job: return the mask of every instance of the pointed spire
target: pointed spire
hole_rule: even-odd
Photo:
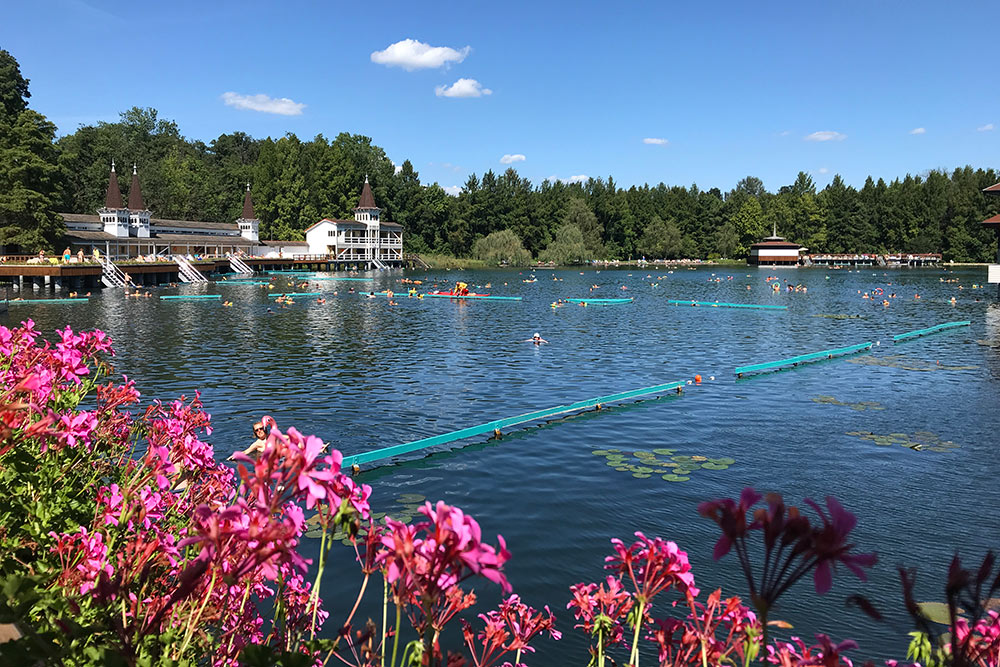
[[[369,183],[367,175],[366,175],[365,180],[357,209],[376,209],[377,207],[375,203]]]
[[[145,210],[137,173],[137,165],[134,163],[131,183],[128,200],[128,208],[132,211],[138,211]]]
[[[247,182],[241,218],[243,219],[250,220],[256,219],[253,207],[249,182]]]
[[[124,208],[119,185],[117,179],[114,162],[112,159],[109,182],[106,194],[105,208],[110,209],[120,209]]]

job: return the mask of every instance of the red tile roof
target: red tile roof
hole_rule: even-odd
[[[136,168],[134,164],[128,201],[128,208],[132,211],[137,211],[146,210],[143,201]]]
[[[983,192],[987,194],[1000,195],[1000,182],[984,189]]]
[[[989,226],[1000,227],[1000,214],[999,214],[987,219],[980,223],[985,226]]]
[[[106,195],[105,208],[110,209],[120,209],[124,208],[119,185],[114,167],[114,163],[112,162],[110,177]]]
[[[754,248],[802,248],[801,244],[783,241],[763,241],[751,245],[751,249]]]

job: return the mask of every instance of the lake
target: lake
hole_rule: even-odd
[[[325,305],[310,297],[282,309],[269,296],[288,289],[219,283],[154,290],[154,294],[221,293],[234,307],[210,300],[125,299],[119,290],[106,290],[84,305],[12,305],[5,324],[31,317],[47,335],[61,326],[104,329],[115,340],[116,370],[136,380],[144,401],[200,391],[216,428],[211,439],[219,459],[250,444],[250,424],[264,414],[324,439],[347,454],[393,445],[547,407],[702,375],[703,381],[683,392],[530,427],[516,427],[497,442],[482,437],[362,473],[373,488],[373,507],[398,517],[419,497],[458,505],[477,519],[488,537],[502,533],[513,555],[506,573],[526,603],[552,606],[565,639],[538,641],[532,665],[586,664],[586,640],[565,608],[571,584],[600,579],[611,536],[628,540],[636,530],[673,540],[688,551],[697,583],[706,592],[721,586],[725,595],[747,593],[734,553],[716,563],[710,558],[718,528],[695,512],[700,500],[737,496],[744,486],[783,493],[788,504],[835,495],[860,521],[852,536],[859,551],[878,551],[880,560],[866,586],[839,567],[831,593],[817,598],[809,581],[800,582],[773,613],[805,638],[820,630],[861,643],[855,658],[904,657],[907,638],[896,565],[919,566],[918,599],[943,600],[944,573],[956,548],[971,566],[997,544],[1000,462],[1000,315],[995,286],[973,290],[986,276],[985,268],[868,270],[703,268],[702,269],[421,271],[368,274],[371,282],[316,281],[300,291],[324,291]],[[870,341],[878,344],[866,353],[737,380],[734,367]],[[359,580],[345,548],[339,554],[323,589],[333,629],[351,607]],[[490,294],[524,297],[520,302],[406,298],[403,276],[445,288],[459,279]],[[635,468],[658,470],[675,456],[717,461],[673,482]],[[749,310],[668,305],[670,298],[789,306],[787,310]],[[889,616],[886,624],[874,625],[843,599],[863,591]],[[955,320],[971,320],[972,325],[893,345],[892,335]],[[626,305],[550,307],[557,298],[634,296]],[[399,305],[347,292],[393,288]],[[498,588],[484,581],[474,583],[484,605],[498,601]],[[363,610],[378,618],[381,587],[376,585]],[[608,459],[606,451],[643,452],[642,459]],[[876,287],[885,291],[877,302],[860,297]],[[787,292],[785,280],[808,287],[807,292]],[[524,341],[537,332],[550,343],[538,346]],[[764,279],[775,274],[782,290],[775,294]]]

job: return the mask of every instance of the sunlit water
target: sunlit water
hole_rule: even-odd
[[[259,286],[217,284],[156,290],[156,294],[215,292],[236,303],[124,298],[118,290],[105,290],[86,305],[12,306],[8,324],[31,316],[46,333],[62,326],[106,329],[115,340],[117,370],[135,379],[146,400],[201,392],[216,429],[211,438],[219,460],[250,443],[250,424],[264,414],[325,439],[347,454],[405,442],[516,414],[616,392],[701,376],[704,383],[673,395],[511,432],[500,441],[477,440],[365,473],[376,510],[395,512],[402,493],[455,503],[477,518],[487,536],[503,533],[514,556],[506,570],[515,588],[530,605],[551,605],[565,634],[563,642],[540,641],[530,664],[586,663],[586,640],[565,608],[571,583],[600,580],[610,537],[628,538],[636,530],[674,540],[689,552],[699,586],[742,595],[747,591],[734,556],[712,562],[717,528],[695,512],[700,500],[737,495],[745,485],[781,492],[789,503],[833,494],[860,519],[853,536],[860,551],[878,550],[880,560],[866,586],[840,567],[830,594],[818,599],[809,580],[800,582],[774,612],[807,638],[819,630],[860,641],[859,657],[902,657],[909,625],[902,615],[896,565],[918,566],[920,598],[941,601],[945,568],[956,548],[971,562],[997,543],[1000,464],[995,453],[1000,429],[1000,313],[994,289],[971,289],[985,278],[985,270],[780,270],[778,280],[804,284],[808,293],[772,292],[763,281],[773,270],[703,268],[696,270],[538,270],[533,284],[528,271],[410,272],[406,276],[442,286],[460,279],[493,294],[524,297],[521,302],[406,299],[401,273],[372,274],[372,282],[314,281],[307,290],[325,292],[325,305],[310,298],[280,309]],[[681,455],[736,459],[727,470],[698,470],[684,483],[618,472],[592,450],[673,448]],[[736,381],[734,367],[869,341],[878,343],[872,352]],[[323,587],[333,629],[351,607],[359,580],[346,548],[339,554]],[[945,453],[877,443],[850,433],[897,434],[958,445]],[[787,312],[668,306],[670,298],[787,305]],[[972,320],[969,326],[895,345],[891,335],[955,320]],[[632,305],[551,308],[557,298],[634,296]],[[843,599],[862,591],[889,615],[886,623],[875,626]],[[396,289],[398,305],[349,293],[350,289]],[[888,309],[859,295],[876,287],[897,295]],[[381,587],[376,585],[361,612],[379,619]],[[484,606],[499,599],[495,585],[474,582]],[[524,341],[537,331],[550,343],[539,347]],[[816,315],[859,315],[846,320]]]

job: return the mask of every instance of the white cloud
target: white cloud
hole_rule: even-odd
[[[409,71],[424,69],[438,68],[453,63],[461,63],[471,51],[471,47],[467,46],[458,50],[448,47],[433,47],[428,44],[411,39],[405,39],[388,46],[385,50],[373,52],[370,57],[372,62],[388,66],[397,66]]]
[[[785,137],[783,136],[788,136],[792,133],[790,130],[786,130],[781,132],[780,131],[779,136]]]
[[[522,154],[504,154],[500,160],[500,163],[507,165],[517,162],[526,161],[526,156]]]
[[[226,92],[221,96],[225,104],[239,109],[284,115],[301,115],[306,105],[287,98],[272,98],[264,94],[248,95],[243,95],[233,92]]]
[[[834,140],[841,141],[847,138],[847,135],[834,131],[816,131],[804,137],[805,142],[806,141],[824,142]]]
[[[461,78],[449,87],[449,86],[440,85],[435,88],[435,94],[440,97],[456,97],[460,98],[477,97],[492,94],[492,90],[485,88],[475,79]]]
[[[574,175],[567,178],[558,177],[554,175],[545,180],[547,180],[553,183],[559,181],[566,184],[581,183],[585,183],[591,178],[587,175],[582,174],[578,175]]]
[[[820,167],[817,171],[818,174],[827,174],[830,170],[826,167]]]
[[[921,135],[926,133],[926,129],[923,127],[917,127],[910,131],[909,134],[914,135]]]
[[[977,128],[978,131],[982,132],[987,131],[991,131],[995,129],[995,125],[993,123],[989,123],[984,125]]]
[[[394,174],[397,174],[401,172],[402,168],[402,166],[396,164],[395,162],[390,159],[390,161],[393,165],[394,169]]]
[[[461,186],[454,185],[452,186],[443,187],[443,190],[449,195],[458,197],[457,196],[463,191]]]
[[[647,137],[642,140],[644,144],[653,145],[665,146],[669,144],[668,140],[664,138]]]

